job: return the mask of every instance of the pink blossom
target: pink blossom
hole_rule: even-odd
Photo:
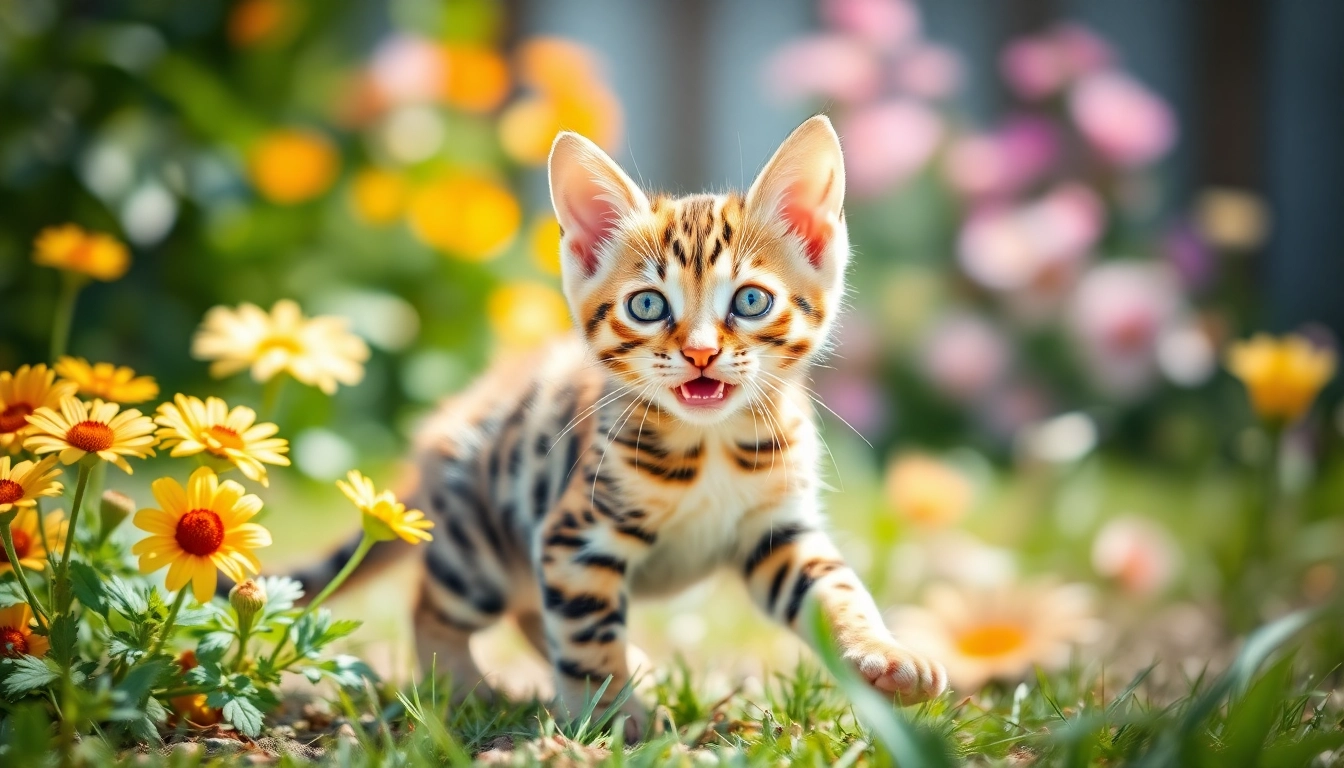
[[[1126,74],[1111,70],[1085,75],[1070,93],[1069,106],[1070,112],[1084,138],[1107,160],[1121,166],[1142,166],[1157,160],[1169,151],[1176,140],[1177,130],[1170,107],[1150,90]]]
[[[1065,22],[1055,26],[1050,35],[1057,52],[1070,74],[1075,77],[1090,73],[1109,66],[1114,60],[1114,54],[1109,44],[1085,26],[1074,22]]]
[[[791,42],[776,52],[768,64],[766,74],[769,89],[777,97],[785,101],[814,97],[820,97],[848,103],[865,101],[875,96],[881,85],[880,61],[869,48],[857,40],[839,35],[815,35]]]
[[[1161,592],[1171,583],[1180,566],[1180,552],[1173,538],[1167,530],[1155,521],[1135,516],[1123,516],[1108,521],[1098,533],[1092,546],[1092,564],[1098,574],[1114,581],[1127,592],[1141,596],[1153,595]]]
[[[1011,118],[994,134],[969,136],[954,143],[948,152],[946,171],[949,182],[955,189],[970,197],[1004,197],[1015,193],[1033,184],[1049,171],[1059,152],[1059,141],[1055,125],[1047,119],[1024,115]]]
[[[922,43],[907,48],[898,59],[894,67],[893,80],[897,88],[911,95],[929,99],[939,99],[947,97],[954,93],[961,81],[961,60],[950,49],[934,44]]]
[[[894,50],[918,35],[920,27],[919,13],[913,3],[906,0],[823,0],[821,7],[822,18],[832,27],[855,36],[870,44],[886,50]]]
[[[818,381],[818,391],[822,402],[840,418],[863,436],[873,436],[885,427],[889,415],[886,399],[871,379],[842,370],[829,372]]]
[[[1071,302],[1070,314],[1075,338],[1094,384],[1102,391],[1116,397],[1129,398],[1138,395],[1150,386],[1156,374],[1156,345],[1160,334],[1178,320],[1184,308],[1176,276],[1167,265],[1156,262],[1124,261],[1097,265],[1083,277]]]
[[[1162,238],[1162,250],[1167,259],[1177,271],[1187,288],[1197,290],[1206,286],[1212,278],[1216,268],[1214,253],[1207,243],[1188,222],[1182,222],[1172,227]]]
[[[1043,279],[1050,279],[1053,272],[1064,269],[1084,256],[1100,236],[1104,223],[1104,208],[1093,192],[1079,184],[1065,184],[1056,188],[1036,202],[1017,207],[989,206],[973,213],[963,227],[958,244],[958,255],[962,268],[973,280],[990,289],[1008,291],[1026,288]]]
[[[1043,37],[1025,37],[1012,42],[1004,50],[1000,58],[1000,67],[1005,80],[1012,90],[1025,99],[1035,101],[1053,95],[1065,85],[1068,75],[1067,63],[1051,40]]]
[[[856,196],[872,196],[898,186],[920,170],[930,159],[942,139],[944,128],[941,118],[924,103],[908,99],[899,99],[859,109],[841,120],[840,133],[844,143],[847,186]]]
[[[373,54],[370,66],[370,74],[375,87],[391,101],[397,103],[431,101],[441,93],[446,69],[446,58],[441,47],[429,39],[406,35],[400,35],[388,39],[379,45]]]
[[[1008,346],[1002,334],[983,318],[968,314],[953,314],[939,321],[924,342],[919,361],[924,374],[939,391],[952,399],[965,402],[981,398],[1000,381],[1007,367],[1009,356]]]

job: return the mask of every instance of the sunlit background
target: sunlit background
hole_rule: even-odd
[[[1344,320],[1341,60],[1344,6],[1319,2],[776,0],[715,2],[336,0],[129,0],[75,6],[43,0],[0,0],[0,371],[46,359],[59,275],[31,261],[39,230],[71,222],[127,243],[133,263],[123,279],[90,284],[79,297],[70,352],[156,376],[165,398],[178,391],[260,405],[264,388],[245,374],[215,381],[190,353],[192,336],[210,306],[297,300],[307,314],[343,316],[373,350],[360,382],[329,395],[290,380],[271,414],[292,446],[293,471],[273,471],[266,516],[277,542],[266,563],[274,570],[312,560],[358,529],[331,482],[355,466],[390,483],[419,420],[444,396],[466,385],[498,351],[541,344],[570,325],[558,284],[558,228],[546,200],[544,158],[557,129],[587,134],[648,187],[677,192],[744,187],[790,129],[816,111],[834,119],[847,156],[849,226],[855,252],[850,303],[833,357],[812,377],[827,441],[828,502],[842,545],[898,628],[952,658],[960,691],[1043,664],[1104,663],[1120,677],[1163,657],[1153,681],[1180,680],[1224,654],[1234,633],[1290,607],[1331,598],[1344,545],[1343,415],[1332,387],[1288,427],[1258,418],[1228,363],[1229,346],[1259,331],[1299,333],[1319,350],[1333,350]],[[636,614],[636,640],[654,657],[727,673],[788,664],[797,644],[754,617],[740,588],[727,578]],[[398,569],[337,609],[380,620],[358,636],[387,670],[408,665],[407,630],[399,607],[415,590]],[[539,679],[520,642],[507,633],[479,648],[507,677]],[[1266,505],[1273,544],[1264,563],[1247,557],[1254,506]],[[147,501],[148,466],[127,488]]]

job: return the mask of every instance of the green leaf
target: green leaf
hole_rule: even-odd
[[[351,688],[363,686],[365,680],[377,683],[379,678],[375,671],[364,661],[354,656],[341,654],[312,667],[305,668],[304,672],[312,680],[311,670],[315,670],[343,687]]]
[[[0,665],[1,676],[0,685],[7,697],[15,698],[31,691],[45,687],[60,678],[59,670],[54,661],[27,655],[23,655],[16,658],[5,659]]]
[[[295,603],[305,594],[300,582],[292,578],[283,576],[270,576],[259,580],[267,595],[267,603],[262,614],[263,620],[267,620],[279,613],[293,608]]]
[[[1232,703],[1223,730],[1223,749],[1218,761],[1249,765],[1257,763],[1278,712],[1279,705],[1288,695],[1292,682],[1291,674],[1292,656],[1287,656],[1268,670],[1247,692],[1245,696]]]
[[[146,655],[147,649],[140,646],[138,637],[128,633],[114,632],[108,641],[108,653],[109,657],[128,665],[133,665]]]
[[[199,662],[217,662],[222,660],[234,642],[234,636],[231,632],[221,631],[207,633],[197,644],[196,655]]]
[[[70,572],[75,596],[84,607],[106,618],[109,611],[107,587],[102,577],[87,563],[76,561],[71,563]]]
[[[130,706],[140,709],[149,696],[150,692],[162,676],[176,665],[168,659],[160,656],[135,666],[131,669],[114,689],[114,698],[119,705]]]
[[[131,584],[117,576],[113,576],[105,581],[107,602],[110,608],[115,610],[134,622],[143,622],[148,619],[149,606],[143,594]]]
[[[21,603],[26,602],[26,598],[22,590],[17,581],[7,581],[0,584],[0,608],[7,607]]]
[[[261,711],[248,699],[243,697],[237,697],[229,700],[223,707],[223,716],[225,721],[237,728],[242,733],[254,739],[260,735],[263,720]]]
[[[78,625],[73,614],[65,613],[55,617],[51,623],[49,636],[51,657],[62,667],[69,667],[74,662],[78,631]]]
[[[1263,768],[1297,768],[1311,764],[1312,760],[1318,755],[1344,746],[1344,730],[1308,733],[1299,740],[1274,744],[1262,753],[1259,765]]]

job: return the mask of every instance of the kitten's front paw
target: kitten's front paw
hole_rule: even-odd
[[[612,719],[612,726],[623,714],[626,718],[624,726],[624,740],[626,744],[635,744],[641,742],[645,736],[649,720],[649,712],[632,696],[623,703],[618,712]]]
[[[892,640],[880,640],[865,646],[847,651],[844,655],[874,688],[885,694],[898,696],[903,705],[915,704],[940,696],[947,689],[947,674],[941,663],[903,647]]]

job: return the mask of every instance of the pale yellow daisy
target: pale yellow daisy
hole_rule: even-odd
[[[953,687],[963,693],[975,693],[990,679],[1012,682],[1025,678],[1038,666],[1051,671],[1065,666],[1075,646],[1095,640],[1102,627],[1095,617],[1092,592],[1084,584],[1058,585],[1047,581],[1027,584],[1002,584],[990,587],[958,586],[938,583],[928,589],[922,606],[898,610],[892,617],[892,631],[903,643],[944,663]]]
[[[63,489],[62,483],[55,481],[62,471],[56,467],[57,457],[51,456],[36,462],[24,461],[11,465],[11,456],[0,457],[0,513],[8,512],[15,507],[35,507],[37,498],[48,496],[59,496]]]
[[[55,382],[56,373],[44,364],[22,366],[13,373],[0,371],[0,451],[16,452],[22,448],[23,440],[33,431],[26,418],[42,407],[57,408],[64,397],[74,395],[78,386],[71,382]]]
[[[162,403],[154,420],[161,427],[157,433],[162,448],[170,450],[173,457],[194,455],[204,452],[233,463],[247,478],[268,486],[265,464],[288,466],[291,462],[284,454],[289,451],[286,439],[273,437],[279,428],[273,423],[254,424],[257,413],[244,406],[236,406],[231,411],[222,399],[210,396],[203,402],[198,398],[177,393],[173,403]]]
[[[41,571],[46,567],[48,547],[53,551],[60,551],[64,544],[69,523],[60,511],[46,513],[44,523],[40,520],[41,516],[36,508],[24,508],[15,518],[11,524],[11,534],[16,555],[20,564],[30,570]],[[13,570],[13,565],[4,549],[0,546],[0,574]],[[45,540],[42,532],[38,525],[45,527]]]
[[[37,454],[59,452],[60,460],[68,466],[91,454],[116,465],[128,474],[133,472],[125,457],[142,458],[153,455],[155,442],[153,420],[134,409],[119,412],[118,404],[96,400],[86,403],[74,397],[66,397],[60,402],[60,411],[47,407],[38,409],[29,419],[35,433],[25,441],[25,448]]]
[[[889,466],[886,478],[887,498],[898,514],[913,524],[923,527],[944,527],[960,521],[970,508],[974,493],[973,484],[954,466],[927,455],[916,453],[908,453],[896,457]]]
[[[153,378],[148,376],[136,376],[134,370],[128,367],[120,367],[104,362],[93,364],[82,358],[63,356],[54,364],[55,371],[65,380],[77,384],[80,395],[100,398],[104,400],[124,404],[140,403],[158,397],[159,387]]]
[[[31,625],[33,618],[30,606],[25,602],[0,609],[0,657],[16,658],[23,655],[42,656],[46,654],[49,648],[49,643],[46,637],[33,633]]]
[[[133,545],[132,553],[139,556],[139,569],[146,574],[167,566],[166,587],[174,592],[190,583],[197,602],[206,603],[214,596],[218,569],[235,581],[241,581],[249,574],[259,573],[261,565],[252,550],[272,544],[271,534],[266,528],[250,521],[261,508],[262,502],[256,495],[246,494],[241,484],[230,480],[221,482],[215,472],[207,467],[200,467],[190,476],[186,489],[173,478],[162,478],[152,483],[152,491],[161,508],[141,509],[134,518],[134,525],[151,535]]]
[[[411,544],[432,540],[432,535],[427,531],[433,527],[433,522],[425,519],[424,513],[418,510],[409,510],[389,491],[377,492],[372,481],[355,469],[348,473],[349,482],[337,481],[337,486],[362,513],[364,529],[373,539],[385,541],[399,537]]]
[[[348,331],[348,323],[344,318],[329,316],[306,318],[294,300],[280,300],[269,313],[250,303],[241,304],[235,309],[218,305],[208,311],[193,341],[192,354],[198,359],[213,361],[209,369],[212,376],[222,378],[250,368],[253,379],[264,383],[280,372],[287,372],[301,382],[333,395],[339,384],[351,386],[361,382],[364,373],[363,364],[371,354],[364,341]]]

